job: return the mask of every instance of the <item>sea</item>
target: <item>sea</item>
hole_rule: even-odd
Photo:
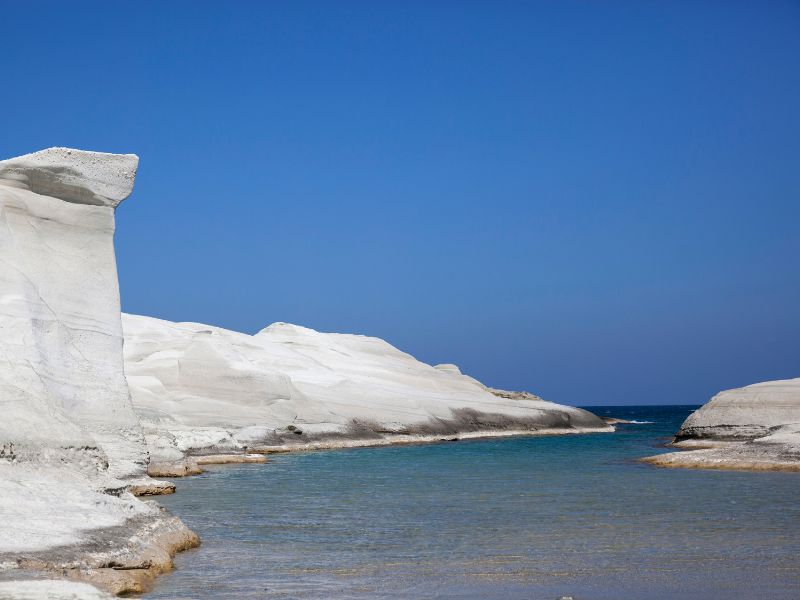
[[[586,407],[598,414],[637,421],[619,426],[616,433],[483,439],[400,446],[276,454],[266,464],[218,466],[199,476],[176,480],[177,493],[157,500],[202,536],[202,547],[177,555],[175,571],[159,578],[150,599],[498,599],[553,600],[566,596],[579,600],[673,600],[800,600],[800,473],[660,469],[637,461],[642,457],[668,451],[665,445],[696,406]]]

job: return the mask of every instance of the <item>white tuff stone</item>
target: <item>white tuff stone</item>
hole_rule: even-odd
[[[657,455],[643,460],[659,466],[708,469],[769,470],[800,471],[800,379],[764,382],[721,392],[685,420],[677,434],[675,445],[684,451]]]
[[[56,148],[0,162],[0,408],[4,417],[0,422],[0,446],[18,458],[55,451],[94,454],[94,460],[110,460],[113,475],[125,476],[143,472],[146,457],[141,430],[131,404],[123,367],[119,292],[113,244],[115,206],[131,192],[138,160],[134,155],[114,155]],[[108,201],[99,202],[101,192]]]
[[[86,583],[58,580],[36,580],[34,581],[16,581],[0,583],[0,599],[5,600],[112,600],[114,597]]]
[[[79,543],[85,531],[122,524],[131,517],[146,515],[154,509],[128,496],[118,497],[103,493],[104,489],[120,489],[125,478],[143,475],[147,461],[146,446],[124,376],[119,295],[113,244],[115,206],[131,192],[138,160],[134,155],[113,155],[56,148],[0,162],[0,415],[0,555]]]
[[[800,424],[800,378],[794,379],[763,382],[721,392],[715,396],[706,404],[687,418],[677,435],[677,439],[698,438],[709,438],[726,440],[753,439],[766,435],[772,428],[789,424]]]
[[[377,433],[451,434],[479,429],[555,427],[560,428],[607,428],[600,419],[583,410],[547,402],[530,395],[518,398],[499,397],[473,378],[461,374],[455,365],[429,366],[378,338],[356,335],[322,333],[300,326],[276,322],[253,336],[197,323],[174,323],[147,317],[123,314],[125,367],[135,406],[153,443],[153,433],[162,432],[162,439],[150,448],[157,459],[169,460],[166,438],[180,451],[226,451],[245,445],[280,441],[276,437],[301,442],[332,434],[354,437]]]
[[[114,154],[85,151],[67,148],[55,147],[0,162],[0,184],[26,190],[72,203],[102,206],[113,208],[130,195],[133,188],[139,158],[132,154]]]

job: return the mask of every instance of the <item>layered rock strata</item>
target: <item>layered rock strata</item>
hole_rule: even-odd
[[[644,460],[658,466],[691,468],[800,471],[800,378],[760,383],[719,393],[705,405],[688,417],[677,433],[673,445],[686,451],[658,455]]]
[[[152,457],[151,474],[186,474],[193,471],[192,456],[238,452],[257,452],[422,441],[444,437],[523,433],[557,433],[612,430],[602,420],[587,411],[542,400],[534,395],[491,390],[453,365],[428,366],[377,337],[326,333],[278,322],[252,336],[198,323],[178,323],[125,314],[123,318],[125,366],[135,408],[143,422]]]

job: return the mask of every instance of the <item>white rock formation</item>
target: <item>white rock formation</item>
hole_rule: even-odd
[[[687,418],[676,436],[678,440],[693,438],[709,438],[721,440],[732,440],[753,439],[767,435],[772,428],[794,423],[800,424],[800,378],[787,380],[771,381],[749,385],[741,388],[723,391],[715,396],[706,404]]]
[[[67,148],[51,148],[0,162],[0,184],[9,187],[15,187],[72,203],[116,208],[132,191],[138,165],[138,156],[131,154],[124,155],[84,151]]]
[[[32,581],[21,581],[0,583],[0,600],[110,600],[114,597],[88,584],[84,583],[61,580],[34,580]]]
[[[138,501],[124,488],[144,475],[148,458],[142,430],[132,406],[123,366],[120,304],[113,243],[115,207],[131,192],[138,163],[138,157],[55,148],[0,162],[0,426],[0,579],[18,567],[44,569],[101,580],[109,590],[137,592],[152,573],[169,567],[170,551],[198,543],[196,536],[153,504]],[[88,586],[17,582],[1,585],[2,597],[83,597],[84,592],[104,597]],[[148,566],[142,566],[142,556],[154,557]],[[108,565],[122,565],[120,572]]]
[[[138,421],[131,405],[123,368],[119,294],[113,243],[114,209],[131,192],[139,159],[134,155],[116,155],[55,148],[0,162],[0,412],[0,446],[6,456],[41,461],[46,457],[92,466],[109,461],[112,475],[124,477],[143,472],[147,460]]]
[[[152,507],[128,495],[120,497],[98,491],[96,484],[90,474],[69,467],[58,469],[50,467],[38,468],[30,464],[0,464],[0,513],[3,521],[0,525],[0,557],[46,550],[53,547],[62,547],[80,543],[86,533],[94,529],[118,526],[129,518],[145,516],[153,511]]]
[[[589,412],[544,401],[531,395],[510,398],[497,396],[475,379],[462,375],[455,365],[428,366],[382,340],[367,336],[326,333],[278,322],[252,336],[202,324],[172,322],[125,314],[123,318],[125,366],[135,406],[148,434],[153,455],[160,461],[178,460],[183,452],[211,449],[215,451],[313,441],[329,436],[352,438],[390,434],[447,435],[479,431],[550,429],[576,430],[587,428],[609,430],[602,421]]]
[[[706,404],[687,418],[676,435],[675,446],[687,450],[649,457],[645,460],[658,466],[695,468],[800,471],[800,378],[760,383],[719,393]]]

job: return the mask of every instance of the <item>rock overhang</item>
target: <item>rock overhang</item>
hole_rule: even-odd
[[[117,154],[87,151],[61,147],[54,147],[0,162],[0,184],[28,190],[35,193],[60,199],[67,202],[115,208],[132,193],[139,160],[135,154]]]

